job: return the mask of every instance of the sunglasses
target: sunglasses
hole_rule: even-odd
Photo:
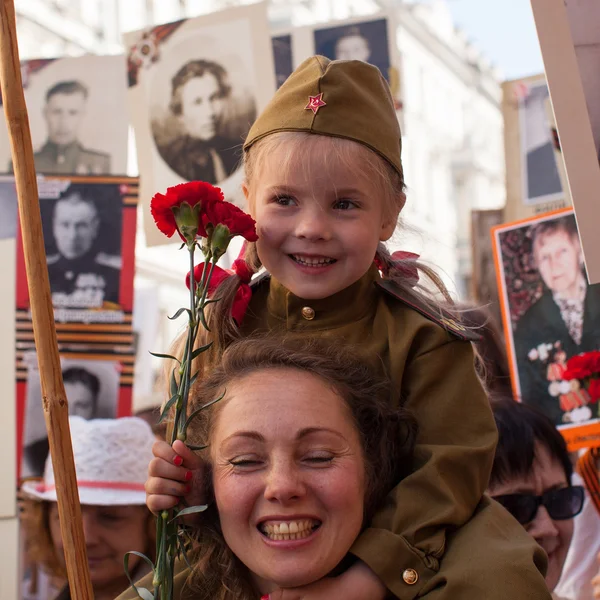
[[[528,494],[513,494],[494,496],[494,499],[507,509],[519,523],[525,525],[533,521],[540,505],[543,505],[553,520],[566,520],[574,517],[582,511],[585,495],[583,486],[572,486],[558,489],[550,490],[539,496]]]

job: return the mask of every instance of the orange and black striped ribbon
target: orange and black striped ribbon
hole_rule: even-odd
[[[598,462],[600,458],[600,448],[591,448],[579,458],[576,469],[584,481],[590,497],[599,515],[600,513],[600,477],[598,467]]]

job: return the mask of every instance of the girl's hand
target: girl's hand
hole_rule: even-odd
[[[334,578],[324,578],[314,583],[298,588],[279,589],[261,598],[261,600],[297,600],[331,600],[341,598],[345,600],[384,600],[388,593],[386,588],[381,581],[366,564],[359,561],[343,574]]]
[[[163,510],[173,508],[179,503],[182,497],[189,506],[196,506],[204,503],[203,477],[204,473],[204,461],[191,450],[180,440],[176,440],[172,447],[166,442],[162,441],[155,442],[152,449],[154,456],[148,467],[148,478],[145,485],[147,507],[155,514]]]

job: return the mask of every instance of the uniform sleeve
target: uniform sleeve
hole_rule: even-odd
[[[415,416],[419,427],[413,472],[393,489],[371,523],[354,544],[351,551],[374,571],[396,597],[405,600],[415,598],[438,571],[445,548],[448,530],[462,526],[470,519],[487,486],[497,440],[497,432],[487,397],[475,373],[473,351],[470,343],[454,339],[450,342],[445,334],[445,341],[407,363],[402,380],[404,406]],[[473,542],[481,552],[486,552],[490,541],[482,538]],[[408,570],[416,571],[417,581],[412,583],[413,577],[403,577]],[[503,590],[510,591],[509,583],[501,583]],[[510,573],[502,573],[510,582]]]
[[[546,555],[524,528],[497,503],[484,496],[473,517],[464,526],[448,535],[447,546],[441,568],[424,587],[418,597],[429,600],[551,600],[551,595],[544,579],[547,563]]]

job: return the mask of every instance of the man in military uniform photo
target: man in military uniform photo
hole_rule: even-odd
[[[589,286],[584,273],[583,258],[574,216],[570,215],[533,225],[532,238],[532,249],[534,261],[544,284],[544,291],[540,298],[524,313],[517,323],[514,336],[516,356],[522,401],[540,409],[558,425],[565,424],[563,420],[564,410],[560,407],[559,390],[553,391],[551,363],[555,361],[554,356],[562,355],[563,360],[584,352],[600,349],[600,285]]]
[[[157,143],[158,152],[170,168],[187,181],[200,180],[215,184],[227,178],[238,167],[240,140],[228,139],[221,134],[226,103],[231,94],[231,88],[227,80],[227,74],[224,68],[215,62],[204,60],[194,60],[185,64],[172,79],[172,96],[169,109],[177,120],[184,134],[165,144]]]
[[[81,82],[75,80],[58,82],[47,91],[43,114],[47,127],[47,140],[41,148],[34,153],[36,170],[41,173],[52,174],[66,174],[97,175],[110,173],[110,156],[106,153],[84,148],[78,138],[80,127],[85,114],[88,95],[88,89]]]
[[[121,263],[121,257],[98,251],[97,245],[101,223],[98,209],[93,200],[79,190],[69,192],[57,201],[53,209],[52,231],[58,252],[47,256],[47,262],[54,307],[107,308],[107,303],[117,305],[119,301],[119,286]]]

